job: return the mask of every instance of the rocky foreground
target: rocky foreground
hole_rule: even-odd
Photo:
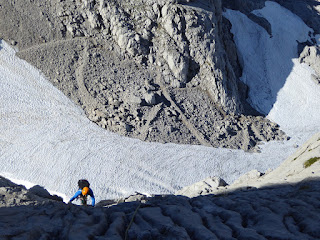
[[[141,194],[137,194],[121,200],[107,200],[99,202],[96,207],[86,207],[63,203],[57,196],[52,196],[43,188],[36,186],[28,190],[3,178],[0,179],[0,239],[200,239],[316,239],[320,239],[320,195],[319,191],[320,183],[320,134],[317,134],[276,170],[263,176],[251,174],[246,175],[230,186],[215,186],[208,180],[183,189],[179,194],[188,195],[192,189],[197,196],[192,198],[180,195],[169,195],[148,197]]]
[[[138,202],[124,203],[107,208],[97,207],[82,207],[46,200],[35,203],[31,200],[23,203],[28,205],[0,208],[0,239],[200,239],[315,239],[320,239],[320,194],[318,190],[320,186],[319,180],[314,181],[306,181],[294,186],[282,185],[264,189],[233,192],[226,195],[210,195],[191,198],[179,196],[161,196],[148,199],[143,203]],[[20,187],[12,187],[8,190],[7,186],[1,188],[1,196],[4,191],[16,191]]]

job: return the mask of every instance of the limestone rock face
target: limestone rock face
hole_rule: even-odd
[[[62,202],[62,198],[55,195],[50,195],[48,191],[41,186],[37,185],[33,187],[28,190],[23,185],[17,185],[6,179],[0,176],[0,208],[11,207],[15,206],[28,205],[36,205],[42,203],[55,201],[53,202]]]
[[[319,47],[315,46],[306,46],[303,50],[301,54],[300,55],[300,59],[299,57],[300,62],[306,63],[314,69],[316,74],[314,75],[313,76],[313,80],[318,84],[320,84],[320,51]]]
[[[263,174],[260,172],[256,170],[251,170],[251,171],[240,177],[232,184],[237,185],[248,185],[249,182],[252,182],[256,180],[262,176]]]
[[[190,186],[185,187],[180,190],[176,192],[176,195],[181,195],[186,196],[191,198],[194,197],[201,195],[207,195],[212,193],[220,187],[225,187],[227,184],[224,180],[218,177],[210,177],[202,181],[196,183]]]
[[[319,178],[320,170],[320,133],[318,133],[313,136],[304,144],[293,154],[281,164],[278,168],[271,172],[261,177],[256,183],[256,185],[262,185],[266,183],[276,183],[280,184],[291,183],[296,183],[304,180],[310,178]]]
[[[313,136],[293,154],[283,162],[280,166],[273,170],[269,170],[265,173],[262,173],[254,169],[240,177],[232,183],[228,184],[218,177],[211,177],[183,188],[175,193],[177,195],[181,195],[189,197],[194,197],[211,194],[218,195],[231,193],[235,191],[243,191],[268,188],[272,188],[283,185],[303,185],[309,182],[315,182],[319,181],[320,167],[320,133],[318,133]]]
[[[167,1],[135,0],[114,1],[96,0],[66,0],[62,1],[50,0],[16,0],[1,2],[0,15],[0,32],[2,37],[17,48],[19,56],[37,67],[48,77],[51,82],[84,110],[89,119],[107,130],[146,141],[168,142],[233,148],[258,151],[257,145],[260,141],[281,140],[287,138],[277,125],[262,117],[250,107],[246,100],[247,87],[239,80],[241,69],[232,35],[230,22],[222,16],[222,0]]]

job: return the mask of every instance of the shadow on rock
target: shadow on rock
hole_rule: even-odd
[[[320,179],[307,179],[295,185],[275,185],[264,188],[230,192],[222,195],[208,195],[192,198],[170,195],[147,198],[145,202],[126,202],[108,207],[83,207],[61,203],[53,201],[26,206],[6,207],[0,208],[0,239],[6,239],[17,238],[34,239],[46,238],[51,239],[72,239],[76,238],[87,239],[202,239],[315,239],[320,237],[320,194],[318,190],[320,186]]]

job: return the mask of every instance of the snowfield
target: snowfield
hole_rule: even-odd
[[[272,37],[264,29],[239,12],[227,9],[225,16],[231,21],[236,43],[244,63],[244,73],[241,79],[250,86],[249,98],[253,106],[267,114],[270,119],[277,123],[292,139],[284,142],[270,142],[261,146],[261,153],[247,153],[241,150],[218,149],[201,146],[149,143],[120,136],[102,129],[88,120],[80,108],[73,103],[50,83],[37,69],[15,56],[15,51],[5,42],[1,41],[0,60],[0,176],[41,185],[50,191],[59,192],[67,201],[76,190],[78,178],[86,178],[90,181],[97,200],[127,196],[135,191],[148,194],[165,193],[173,193],[182,187],[212,176],[219,176],[229,183],[253,168],[263,172],[270,168],[274,169],[312,135],[320,130],[320,87],[311,80],[312,69],[297,61],[297,41],[306,41],[311,30],[296,16],[276,3],[266,1],[266,7],[253,13],[268,19],[272,28]]]
[[[279,124],[284,131],[290,136],[294,136],[315,130],[319,124],[320,117],[319,91],[320,87],[312,81],[311,74],[315,74],[314,70],[305,64],[300,64],[298,60],[298,42],[303,43],[310,39],[309,35],[315,31],[310,28],[298,17],[288,10],[273,2],[266,2],[266,7],[260,10],[252,11],[255,15],[265,18],[271,25],[271,36],[264,28],[253,22],[243,14],[237,11],[227,10],[224,16],[228,18],[232,24],[231,32],[234,34],[234,38],[244,64],[243,75],[241,80],[249,86],[249,102],[259,111],[267,115],[269,119]]]

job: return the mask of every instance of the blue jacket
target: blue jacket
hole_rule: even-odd
[[[90,187],[89,190],[88,194],[91,198],[92,202],[92,206],[95,206],[95,198],[92,190],[91,189]],[[82,194],[82,190],[80,188],[70,200],[71,203],[74,199],[75,199]]]

